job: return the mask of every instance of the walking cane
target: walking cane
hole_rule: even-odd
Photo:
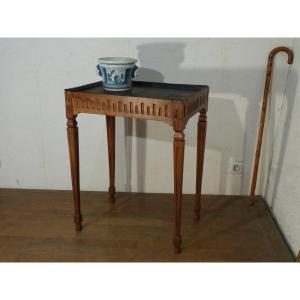
[[[286,52],[288,56],[287,64],[292,64],[294,56],[292,51],[286,47],[277,47],[272,50],[269,55],[268,59],[268,63],[265,83],[263,101],[260,120],[259,130],[256,151],[255,156],[255,160],[252,179],[249,203],[250,207],[254,202],[255,193],[259,163],[262,143],[264,127],[268,101],[269,96],[269,92],[272,78],[272,72],[274,56],[279,52]]]

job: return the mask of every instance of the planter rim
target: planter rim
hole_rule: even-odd
[[[117,65],[135,64],[137,61],[137,59],[126,57],[101,57],[103,58],[98,58],[98,63],[102,64]]]

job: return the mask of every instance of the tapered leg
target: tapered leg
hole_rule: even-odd
[[[180,236],[181,215],[181,211],[182,189],[183,176],[184,156],[184,150],[185,142],[184,135],[183,131],[176,131],[174,134],[173,146],[174,160],[174,234],[173,238],[174,250],[176,253],[180,253],[181,235]]]
[[[69,147],[70,165],[71,169],[72,185],[73,197],[75,214],[74,212],[74,220],[76,227],[76,231],[80,231],[82,228],[82,224],[81,226],[82,219],[80,203],[80,196],[79,173],[79,156],[78,133],[78,129],[76,120],[76,116],[73,116],[73,118],[68,119],[67,124],[68,143]]]
[[[207,120],[206,111],[203,109],[200,113],[198,121],[197,143],[197,156],[196,177],[196,193],[194,211],[194,218],[196,222],[200,219],[201,201],[201,190],[202,184],[203,166],[204,162],[205,142],[206,136]]]
[[[113,116],[106,116],[107,134],[108,151],[109,165],[109,202],[114,204],[115,200],[115,117]]]

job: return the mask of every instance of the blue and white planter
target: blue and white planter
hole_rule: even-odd
[[[105,90],[112,91],[123,91],[131,89],[132,83],[132,78],[136,77],[137,70],[137,66],[134,64],[138,61],[136,59],[123,57],[106,57],[98,59],[97,71],[98,75],[102,77],[103,85]]]

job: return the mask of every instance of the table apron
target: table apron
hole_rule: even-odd
[[[193,115],[202,110],[207,110],[208,98],[208,92],[194,95],[182,101],[172,100],[151,99],[147,98],[127,97],[117,97],[109,95],[103,96],[87,93],[65,92],[66,102],[67,116],[77,115],[81,113],[97,114],[101,115],[125,117],[160,121],[164,122],[171,126],[173,126],[175,130],[184,128],[187,122]]]

